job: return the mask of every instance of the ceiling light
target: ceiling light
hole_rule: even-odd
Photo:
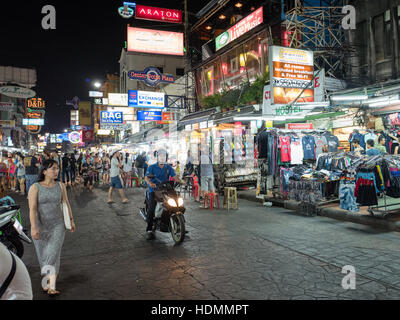
[[[219,16],[220,21],[221,20],[227,19],[226,18],[226,16],[222,14]]]
[[[205,27],[206,30],[211,30],[212,28],[212,27],[208,25],[208,26]]]
[[[240,8],[244,5],[243,4],[239,2],[234,5],[238,8]]]
[[[367,100],[368,98],[368,96],[366,95],[341,95],[336,96],[332,96],[331,99],[333,101],[352,101],[363,100]]]

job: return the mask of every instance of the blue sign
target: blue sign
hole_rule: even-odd
[[[171,75],[162,74],[159,70],[158,68],[153,67],[149,67],[142,71],[136,71],[132,70],[128,72],[128,77],[132,80],[144,81],[146,84],[152,87],[156,87],[159,83],[174,83],[175,81],[175,77]]]
[[[101,111],[100,116],[100,123],[103,124],[123,124],[123,114],[122,112],[108,111]]]
[[[132,90],[128,90],[128,103],[129,107],[145,108],[158,109],[165,109],[165,93],[159,92],[142,91]]]
[[[160,111],[138,111],[137,117],[138,121],[162,121],[162,112]]]

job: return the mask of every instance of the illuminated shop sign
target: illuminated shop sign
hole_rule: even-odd
[[[299,97],[298,102],[314,102],[314,86],[310,84],[314,75],[314,65],[313,52],[309,51],[290,48],[277,46],[271,46],[269,54],[269,67],[271,71],[270,75],[271,91],[271,104],[288,104],[294,101]]]
[[[136,13],[135,18],[140,19],[157,21],[175,23],[182,23],[182,11],[180,10],[162,8],[139,5],[136,5]]]
[[[159,108],[163,109],[165,106],[165,94],[160,92],[139,91],[135,90],[129,90],[129,107],[148,108]]]
[[[162,112],[160,111],[138,111],[138,121],[162,121]]]
[[[156,87],[159,83],[163,82],[164,83],[174,83],[175,81],[175,77],[171,75],[162,74],[157,68],[153,67],[149,67],[142,71],[135,71],[133,70],[128,72],[128,77],[132,80],[144,81],[147,85],[154,87]]]
[[[261,7],[252,13],[232,27],[225,32],[220,35],[216,38],[216,49],[217,51],[233,41],[237,39],[254,28],[263,23],[263,7]]]
[[[184,56],[184,33],[147,29],[128,27],[128,43],[127,47],[128,51],[133,52],[138,52],[155,54],[168,55],[173,55]]]
[[[101,114],[100,123],[103,124],[123,124],[123,113],[121,112],[105,111],[103,111],[99,114]]]

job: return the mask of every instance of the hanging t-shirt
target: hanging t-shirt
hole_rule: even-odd
[[[316,149],[316,157],[323,153],[323,146],[328,145],[327,139],[323,136],[317,136],[315,137]]]
[[[268,155],[268,133],[265,131],[263,131],[263,132],[259,134],[257,138],[258,142],[258,151],[259,155],[258,158],[261,159],[266,159]]]
[[[291,140],[291,146],[290,144],[291,152],[291,164],[294,165],[299,165],[303,164],[304,153],[303,148],[302,141],[301,139],[296,137],[292,137]]]
[[[325,139],[326,138],[329,151],[330,152],[337,152],[340,145],[340,143],[339,139],[335,136],[329,133],[325,134],[324,135]]]
[[[283,163],[292,161],[291,160],[291,152],[290,137],[280,137],[281,155],[281,160]]]
[[[313,136],[307,135],[302,138],[303,149],[304,153],[304,160],[315,160],[316,158],[315,151],[316,143],[315,145],[315,140]]]

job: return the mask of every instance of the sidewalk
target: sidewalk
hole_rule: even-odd
[[[317,207],[316,211],[318,215],[331,218],[338,220],[351,222],[366,225],[391,231],[400,231],[400,209],[398,214],[390,214],[385,217],[377,215],[373,216],[369,213],[365,207],[361,208],[360,212],[354,213],[339,208],[339,203],[334,203],[332,204],[327,204]],[[264,196],[264,200],[260,197],[256,197],[256,190],[238,190],[238,198],[260,203],[261,204],[265,202],[271,202],[274,206],[281,207],[298,212],[298,213],[306,215],[304,212],[304,206],[299,202],[291,200],[285,200],[268,196]]]

